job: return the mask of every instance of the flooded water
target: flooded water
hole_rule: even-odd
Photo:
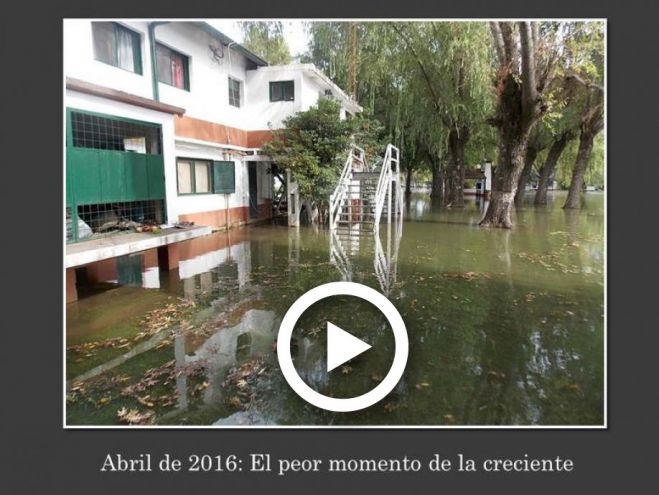
[[[529,204],[515,213],[515,231],[481,229],[477,225],[485,205],[472,197],[463,211],[434,208],[427,195],[412,195],[402,225],[382,228],[379,236],[332,234],[322,229],[260,226],[216,234],[181,244],[179,269],[154,276],[152,267],[130,277],[131,284],[119,286],[115,280],[80,292],[80,301],[67,305],[67,424],[296,425],[601,425],[604,420],[604,195],[588,193],[584,211],[563,212],[564,193],[554,193],[549,207],[536,208]],[[361,282],[386,294],[405,319],[410,341],[409,361],[403,378],[389,396],[370,408],[356,413],[330,413],[306,404],[288,386],[278,368],[274,345],[280,320],[295,299],[318,284],[339,280]],[[367,392],[386,374],[393,356],[393,339],[385,321],[376,309],[351,297],[316,304],[302,317],[294,334],[293,356],[301,377],[320,392],[339,398]],[[374,347],[331,374],[325,371],[325,323],[328,319]]]

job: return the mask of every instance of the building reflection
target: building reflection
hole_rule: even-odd
[[[207,405],[219,403],[224,397],[224,382],[229,371],[236,365],[251,359],[261,358],[271,353],[279,324],[273,311],[250,309],[244,313],[239,323],[230,327],[219,326],[211,336],[201,342],[194,334],[177,333],[174,340],[174,351],[176,367],[183,370],[196,363],[202,365],[208,386],[203,391],[202,402]],[[179,373],[176,380],[178,400],[177,413],[188,409],[190,393],[187,373]]]

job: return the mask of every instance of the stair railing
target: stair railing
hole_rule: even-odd
[[[365,154],[363,149],[353,144],[350,149],[336,187],[334,191],[330,196],[329,215],[330,228],[335,228],[341,213],[342,204],[347,195],[350,182],[352,178],[353,169],[356,163],[367,169],[368,167],[365,158]]]
[[[392,191],[392,182],[396,182],[396,213],[402,214],[402,202],[400,202],[400,185],[399,162],[399,150],[390,143],[387,147],[378,182],[375,195],[375,205],[374,228],[375,232],[379,230],[379,225],[385,202],[388,192]],[[391,199],[389,196],[389,208],[391,208]],[[388,214],[389,220],[391,211]]]

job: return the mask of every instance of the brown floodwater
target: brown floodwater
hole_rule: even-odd
[[[82,290],[80,300],[67,306],[67,376],[72,386],[85,377],[84,385],[68,394],[67,424],[114,424],[122,421],[117,412],[122,408],[145,413],[150,424],[289,425],[600,425],[604,423],[604,194],[587,193],[583,211],[562,211],[563,193],[552,193],[547,208],[526,204],[514,214],[515,230],[481,229],[477,225],[486,204],[470,197],[464,210],[436,207],[425,194],[414,194],[407,204],[403,224],[381,227],[380,236],[332,234],[323,229],[263,225],[216,234],[183,243],[178,271],[133,273],[124,286],[114,282]],[[352,413],[329,413],[305,403],[290,388],[279,371],[274,347],[279,323],[291,303],[317,284],[346,279],[370,286],[386,294],[405,319],[410,342],[409,360],[404,376],[387,398],[365,410]],[[346,297],[314,305],[300,321],[293,336],[293,359],[302,378],[320,392],[341,398],[359,394],[373,387],[387,373],[393,354],[393,338],[382,315],[368,304]],[[347,365],[326,373],[324,321],[329,320],[374,346]],[[135,338],[145,327],[144,316],[170,304],[184,307],[156,337]]]

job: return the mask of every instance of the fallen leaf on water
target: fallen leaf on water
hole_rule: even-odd
[[[141,412],[136,409],[131,409],[129,410],[123,407],[117,411],[117,415],[120,421],[130,424],[141,424],[148,424],[152,422],[155,415],[153,411],[149,411]]]
[[[147,396],[139,397],[141,396],[136,396],[137,401],[141,404],[145,406],[151,408],[155,405],[152,401],[148,400],[150,399],[150,395],[145,395]]]

